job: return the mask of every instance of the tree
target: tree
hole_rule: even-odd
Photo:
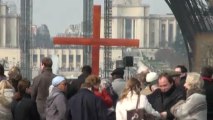
[[[172,47],[178,55],[181,55],[183,57],[187,57],[187,52],[186,47],[183,36],[180,30],[177,30],[176,39],[174,43],[173,42]]]

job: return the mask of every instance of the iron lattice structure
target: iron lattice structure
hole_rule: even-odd
[[[112,38],[112,0],[105,0],[104,3],[104,37],[107,38]],[[112,69],[112,54],[111,47],[107,46],[105,46],[104,49],[104,76],[105,78],[109,78],[111,69]]]
[[[92,13],[93,5],[93,0],[84,0],[83,3],[83,37],[87,38],[90,37],[91,37],[92,33],[92,15],[93,17]],[[84,50],[83,57],[83,64],[90,65],[91,65],[91,46],[84,46],[83,49]]]
[[[33,5],[32,0],[21,0],[21,6],[20,4],[21,9],[21,13],[20,28],[20,39],[19,37],[20,42],[21,58],[20,57],[21,63],[21,69],[23,77],[28,77],[26,78],[31,79],[31,69],[30,65],[31,61],[30,51],[32,38],[31,25],[32,27],[32,3]]]
[[[213,12],[211,12],[211,8],[212,8],[209,4],[208,0],[165,0],[165,1],[168,5],[172,11],[178,23],[183,35],[186,47],[188,53],[189,65],[190,69],[189,67],[190,70],[192,66],[192,56],[194,48],[194,42],[195,38],[194,38],[197,33],[200,33],[213,32],[213,15],[212,17]]]

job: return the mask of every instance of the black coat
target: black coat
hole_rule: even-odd
[[[213,94],[212,96],[213,92],[213,79],[209,78],[203,77],[204,83],[204,87],[206,94],[207,108],[207,116],[208,120],[213,120]]]
[[[185,95],[182,89],[178,88],[177,88],[173,85],[171,89],[167,92],[166,93],[162,93],[160,89],[155,90],[153,93],[147,96],[148,100],[154,109],[159,112],[163,112],[166,111],[167,113],[167,119],[169,120],[173,120],[174,116],[170,113],[170,108],[180,100],[185,99]]]
[[[103,102],[102,102],[100,98],[96,97],[91,91],[85,88],[81,88],[78,93],[73,96],[69,101],[68,106],[68,120],[106,120],[107,114],[107,109]]]
[[[12,114],[13,116],[13,120],[39,120],[40,118],[40,117],[38,113],[35,101],[31,100],[31,98],[26,95],[20,100],[18,101],[13,101],[11,107]]]
[[[66,95],[69,100],[73,95],[75,95],[77,93],[81,86],[85,81],[85,79],[91,74],[83,73],[79,76],[77,77],[79,78],[71,80],[71,82],[72,83],[68,84],[67,88],[67,92]]]

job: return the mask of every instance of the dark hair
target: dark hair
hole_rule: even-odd
[[[5,76],[4,73],[4,67],[1,63],[0,66],[0,74],[1,76]]]
[[[27,79],[23,79],[19,81],[18,84],[18,92],[19,92],[21,96],[25,94],[26,90],[26,89],[30,87],[30,81],[26,80]]]
[[[91,74],[92,72],[92,68],[88,65],[84,65],[82,69],[82,72],[85,73]]]
[[[42,60],[42,64],[46,67],[47,67],[51,68],[53,63],[52,64],[52,59],[48,57],[44,57]]]
[[[202,77],[206,77],[211,78],[213,74],[213,67],[211,66],[205,66],[201,68],[201,75]]]
[[[188,70],[187,69],[184,65],[178,65],[174,68],[180,68],[181,69],[181,73],[187,73]]]
[[[170,73],[164,72],[159,75],[158,81],[159,83],[159,79],[161,79],[163,77],[167,78],[167,79],[170,84],[173,83],[174,83],[174,81],[171,75],[168,74]]]

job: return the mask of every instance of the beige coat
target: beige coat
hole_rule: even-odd
[[[207,120],[207,109],[206,96],[202,94],[196,93],[194,93],[188,97],[185,101],[183,100],[180,101],[173,106],[170,111],[174,115],[177,120]]]
[[[4,89],[4,93],[2,94],[0,94],[0,119],[3,120],[12,120],[11,105],[12,99],[14,92],[14,90],[12,89]]]

